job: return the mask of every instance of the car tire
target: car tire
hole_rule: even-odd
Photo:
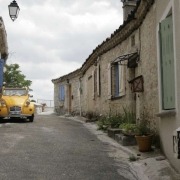
[[[30,122],[33,122],[34,120],[34,114],[28,118]]]

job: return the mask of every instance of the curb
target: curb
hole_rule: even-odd
[[[126,147],[128,146],[123,146],[113,139],[111,138],[105,133],[103,131],[97,130],[97,125],[93,122],[87,122],[87,119],[83,117],[77,117],[79,116],[74,117],[70,116],[66,117],[67,116],[58,116],[60,117],[76,121],[81,123],[92,133],[96,135],[98,139],[104,143],[108,144],[110,149],[113,151],[109,153],[109,157],[113,157],[120,167],[119,171],[118,171],[120,175],[130,179],[131,180],[180,180],[180,174],[173,169],[170,164],[168,160],[164,157],[162,153],[158,152],[148,153],[139,153],[137,149],[133,148],[136,146]],[[134,156],[137,160],[133,162],[129,161],[130,156]],[[126,168],[127,173],[122,173],[125,172],[120,170],[123,168],[124,171]],[[141,154],[138,157],[137,154]]]

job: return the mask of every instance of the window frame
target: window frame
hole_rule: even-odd
[[[109,99],[115,99],[123,97],[125,94],[125,65],[119,62],[115,62],[117,63],[109,63],[108,68],[108,95]]]
[[[59,100],[61,101],[65,101],[65,86],[63,85],[59,85]]]
[[[177,102],[177,86],[176,82],[177,82],[176,68],[174,68],[174,72],[175,88],[175,105],[174,109],[164,109],[162,103],[162,92],[161,75],[161,62],[160,45],[160,36],[159,32],[160,28],[160,23],[170,14],[172,14],[173,18],[173,40],[174,50],[173,48],[174,54],[174,67],[176,67],[176,62],[177,60],[175,54],[176,56],[176,48],[175,43],[176,45],[176,38],[175,40],[176,35],[175,30],[175,25],[174,20],[175,22],[174,9],[174,1],[169,2],[169,3],[164,11],[164,12],[159,20],[158,22],[157,20],[156,33],[157,50],[157,54],[158,74],[158,85],[159,103],[159,113],[156,115],[159,117],[164,116],[164,114],[168,114],[170,116],[174,116],[176,114]]]

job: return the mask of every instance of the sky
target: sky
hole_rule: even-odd
[[[32,81],[31,89],[34,90],[30,93],[33,95],[33,99],[39,102],[43,100],[54,100],[54,86],[51,80],[67,74],[81,67],[82,65],[95,48],[114,32],[123,23],[123,17],[122,4],[120,0],[16,0],[20,8],[19,16],[14,22],[9,18],[8,6],[13,0],[0,0],[1,5],[0,8],[0,16],[3,18],[7,35],[9,53],[9,57],[6,64],[12,64],[16,63],[20,65],[20,69],[27,79]]]

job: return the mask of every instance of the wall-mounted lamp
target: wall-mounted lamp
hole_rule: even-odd
[[[11,19],[12,19],[13,22],[18,16],[20,9],[18,5],[15,0],[13,2],[12,1],[8,7],[9,9],[9,14]]]

